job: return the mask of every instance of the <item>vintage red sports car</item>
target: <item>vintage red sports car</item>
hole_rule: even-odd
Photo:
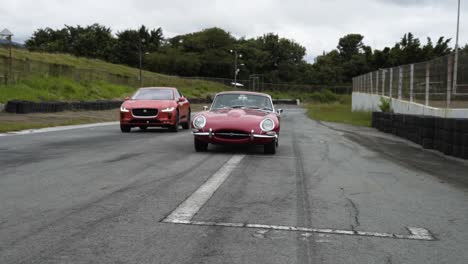
[[[281,109],[275,110],[271,97],[267,94],[254,92],[237,91],[231,92],[224,92],[216,94],[210,109],[199,113],[193,118],[192,127],[192,133],[194,136],[194,147],[197,152],[206,151],[209,143],[214,144],[234,144],[263,145],[265,154],[275,154],[277,149],[280,129],[280,117]]]
[[[127,98],[121,106],[120,113],[120,125],[121,131],[125,133],[130,132],[132,127],[138,127],[143,130],[149,127],[166,127],[177,133],[180,124],[185,129],[189,129],[191,113],[190,104],[187,99],[182,96],[176,88],[158,87],[149,87],[147,88],[140,88],[131,98]]]

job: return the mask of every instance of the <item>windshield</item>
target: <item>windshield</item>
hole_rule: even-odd
[[[216,96],[214,101],[212,105],[212,109],[233,108],[246,108],[259,109],[264,110],[273,111],[273,107],[270,98],[266,96],[249,94],[244,94],[241,93],[237,94],[223,94]]]
[[[172,100],[174,99],[174,95],[172,90],[168,89],[141,89],[136,92],[136,94],[131,98],[134,100]]]

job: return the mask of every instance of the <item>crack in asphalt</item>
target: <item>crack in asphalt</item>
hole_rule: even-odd
[[[359,218],[360,212],[358,207],[355,202],[346,195],[344,191],[344,188],[340,188],[342,193],[342,195],[350,206],[351,207],[350,214],[351,217],[353,221],[353,224],[350,225],[352,231],[356,231],[356,228],[360,226],[360,223]]]

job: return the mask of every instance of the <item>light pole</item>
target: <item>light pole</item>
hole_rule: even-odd
[[[453,93],[456,94],[457,85],[458,63],[458,58],[459,40],[459,31],[460,13],[460,0],[458,0],[458,5],[457,24],[456,34],[455,53],[454,63],[453,82]]]
[[[139,45],[139,75],[140,87],[142,84],[142,55],[143,57],[142,50],[142,46],[145,42],[145,39],[141,39]]]
[[[238,58],[242,58],[242,54],[237,54],[239,53],[235,50],[230,50],[231,53],[234,53],[235,58],[234,61],[234,86],[237,87],[237,75],[239,71],[238,66]]]
[[[12,73],[12,38],[13,34],[7,29],[5,27],[0,33],[0,37],[3,37],[7,39],[8,40],[9,52],[9,68],[8,77],[10,80]],[[6,79],[5,82],[7,81]]]

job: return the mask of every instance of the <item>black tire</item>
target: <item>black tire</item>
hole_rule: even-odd
[[[140,126],[138,127],[142,130],[147,130],[148,127],[146,126]]]
[[[182,124],[182,128],[184,129],[188,129],[190,128],[191,116],[191,111],[189,110],[187,118],[187,121]]]
[[[170,131],[173,132],[178,132],[179,128],[179,113],[178,110],[176,116],[175,120],[175,124],[174,125],[170,127]]]
[[[207,151],[208,145],[208,143],[201,141],[195,138],[194,139],[194,147],[197,153],[198,152],[203,152]]]
[[[121,132],[124,133],[129,133],[131,131],[131,127],[127,125],[120,125]]]
[[[276,140],[273,141],[269,143],[264,145],[264,154],[268,154],[272,155],[276,154],[277,144]]]

